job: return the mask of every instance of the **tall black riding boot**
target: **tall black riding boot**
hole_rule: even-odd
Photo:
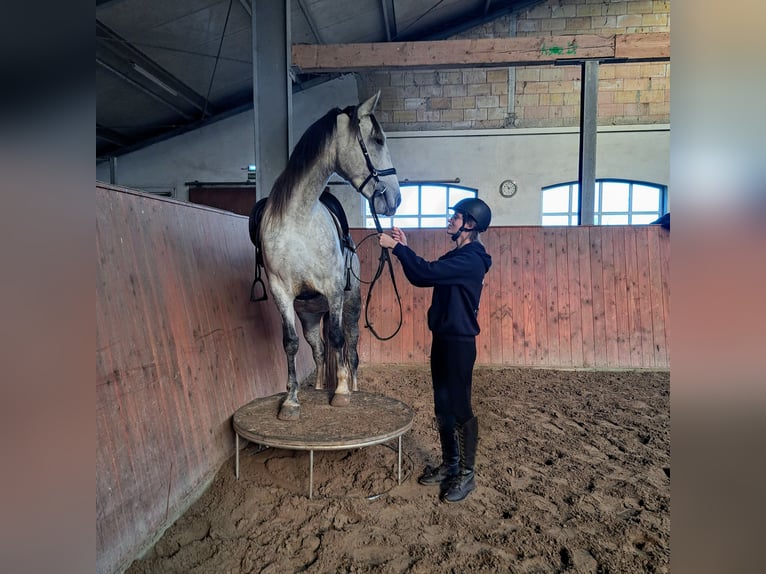
[[[444,502],[458,502],[467,497],[469,493],[475,489],[475,480],[474,475],[475,459],[478,442],[478,419],[474,417],[461,425],[457,425],[457,432],[460,461],[460,471],[449,482],[441,497]]]
[[[440,484],[447,479],[457,474],[459,469],[459,454],[455,431],[456,431],[456,422],[454,417],[441,416],[437,416],[437,421],[442,453],[442,461],[440,465],[436,467],[426,466],[422,475],[418,478],[418,482],[425,485]]]

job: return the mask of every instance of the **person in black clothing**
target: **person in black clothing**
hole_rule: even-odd
[[[433,287],[432,300],[427,316],[432,338],[430,363],[434,396],[434,406],[442,453],[442,462],[436,467],[427,466],[418,480],[422,485],[440,484],[440,500],[447,502],[459,502],[475,489],[475,458],[478,441],[478,421],[473,412],[471,402],[472,373],[476,357],[475,337],[480,332],[477,317],[484,276],[491,266],[491,258],[479,238],[479,233],[487,229],[491,220],[491,211],[485,202],[475,197],[459,201],[453,208],[454,214],[448,221],[447,231],[457,246],[435,261],[429,262],[416,255],[408,246],[405,234],[401,229],[394,227],[391,235],[380,233],[379,242],[383,248],[391,248],[399,260],[408,280],[416,287]]]

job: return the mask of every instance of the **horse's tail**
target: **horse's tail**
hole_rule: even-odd
[[[249,234],[251,241],[255,247],[255,278],[251,287],[250,300],[255,301],[267,300],[265,287],[259,273],[264,266],[260,237],[260,229],[261,221],[265,204],[268,198],[263,198],[257,201],[251,212],[249,219]],[[260,297],[256,296],[255,293],[259,285],[262,292]]]

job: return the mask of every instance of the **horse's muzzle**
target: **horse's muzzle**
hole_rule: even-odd
[[[394,215],[401,202],[401,197],[400,193],[396,193],[389,188],[386,184],[381,181],[377,181],[375,184],[374,197],[375,209],[378,214],[390,216]]]

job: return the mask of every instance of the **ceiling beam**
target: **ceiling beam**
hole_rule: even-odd
[[[96,126],[96,136],[101,139],[105,140],[117,146],[123,147],[131,144],[130,140],[121,134],[111,129],[105,127],[97,123]]]
[[[318,44],[325,44],[312,17],[308,9],[305,4],[305,0],[298,0],[299,7],[305,18]]]
[[[387,41],[390,42],[394,36],[396,38],[396,24],[395,9],[393,5],[393,0],[380,0],[382,13],[383,13],[384,23]],[[390,10],[388,9],[390,4]]]
[[[157,94],[152,90],[128,76],[108,63],[96,57],[96,63],[111,73],[125,82],[133,86],[140,91],[153,99],[179,114],[189,121],[193,117],[164,97]]]
[[[242,7],[248,15],[252,18],[252,10],[250,4],[248,0],[239,0],[239,2]]]
[[[184,107],[188,104],[200,111],[205,110],[205,99],[199,94],[144,54],[130,43],[98,20],[96,20],[97,58],[105,62],[124,79],[130,80],[131,84],[141,86],[144,91],[153,92],[159,86],[172,97],[173,106]],[[208,114],[215,113],[208,104],[207,109]],[[165,97],[166,102],[172,99]]]
[[[619,59],[625,58],[630,60],[639,59],[670,59],[670,32],[666,33],[624,34],[616,35],[615,50],[615,57]]]
[[[536,37],[520,37],[489,39],[463,39],[438,41],[319,45],[292,45],[292,64],[302,73],[319,73],[375,69],[485,67],[496,66],[522,66],[572,62],[576,64],[586,59],[597,59],[607,62],[618,58],[626,60],[669,60],[670,33],[653,33],[649,34],[627,34],[617,40],[617,35],[571,35]]]

